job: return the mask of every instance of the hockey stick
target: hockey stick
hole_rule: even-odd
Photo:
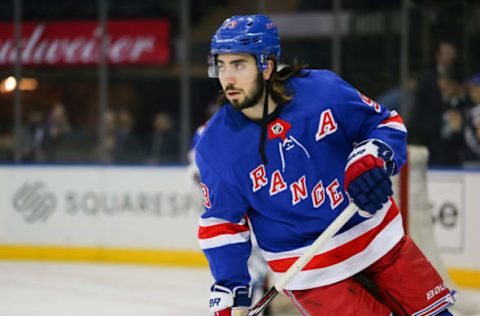
[[[336,218],[314,242],[307,250],[304,254],[297,259],[282,277],[280,277],[277,281],[263,297],[253,306],[249,309],[248,316],[255,316],[260,314],[270,303],[274,299],[278,293],[282,291],[287,284],[296,276],[298,272],[302,270],[314,256],[318,250],[325,246],[325,245],[352,216],[358,211],[358,207],[351,202],[346,209]]]

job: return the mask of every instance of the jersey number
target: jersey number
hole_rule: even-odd
[[[204,200],[204,205],[207,209],[211,208],[211,202],[209,198],[209,190],[207,186],[203,183],[200,183]]]

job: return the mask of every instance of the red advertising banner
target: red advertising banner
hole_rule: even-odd
[[[78,65],[93,65],[98,63],[100,54],[100,28],[97,21],[63,21],[61,22],[27,22],[22,24],[21,57],[23,65],[51,65],[55,66]],[[170,56],[170,25],[168,21],[163,19],[153,20],[117,20],[108,22],[108,60],[110,64],[128,64],[143,65],[164,64],[168,63]],[[16,56],[15,49],[15,43],[13,35],[14,29],[13,23],[0,23],[0,66],[14,65]]]

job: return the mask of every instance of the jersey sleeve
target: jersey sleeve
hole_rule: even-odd
[[[246,216],[248,204],[242,197],[241,193],[232,176],[227,174],[220,174],[197,149],[196,156],[196,161],[200,171],[201,183],[204,198],[205,212],[200,216],[198,235],[199,243],[207,259],[216,284],[232,289],[237,286],[248,285],[250,280],[247,264],[251,251],[250,230]]]
[[[393,153],[394,167],[393,174],[399,173],[400,167],[406,162],[406,144],[407,130],[400,115],[395,111],[390,111],[385,107],[364,95],[341,78],[337,77],[339,85],[338,98],[339,102],[334,107],[334,111],[340,120],[340,125],[349,140],[353,144],[369,139],[376,139],[380,140],[386,144],[392,149]]]

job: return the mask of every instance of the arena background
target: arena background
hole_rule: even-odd
[[[436,45],[445,40],[457,48],[457,66],[466,82],[480,70],[480,3],[476,1],[350,0],[243,0],[200,0],[194,1],[143,0],[137,1],[115,0],[9,0],[0,2],[0,261],[5,273],[1,275],[0,315],[50,315],[57,293],[51,291],[44,304],[33,304],[30,309],[14,298],[18,296],[36,297],[46,288],[62,287],[57,279],[42,285],[42,277],[56,274],[95,278],[90,273],[114,273],[102,281],[109,282],[121,274],[127,279],[147,279],[147,273],[157,277],[157,287],[172,286],[181,274],[200,273],[197,281],[194,304],[187,308],[181,303],[171,305],[172,309],[141,310],[134,304],[124,311],[125,315],[169,315],[175,310],[181,315],[192,315],[203,299],[197,295],[209,288],[207,264],[196,243],[196,228],[201,202],[188,164],[192,135],[210,116],[219,85],[207,77],[207,59],[211,34],[225,18],[235,14],[267,13],[279,27],[282,47],[281,63],[304,62],[313,68],[334,70],[370,98],[379,99],[392,92],[412,96],[415,86],[410,84],[424,71],[434,66]],[[433,225],[434,243],[454,282],[461,288],[480,289],[479,214],[480,156],[453,166],[433,166],[425,174],[429,189],[418,192],[427,196],[431,215],[426,225]],[[76,313],[68,310],[68,304],[58,304],[65,315],[95,315],[98,305]],[[403,98],[398,107],[408,127],[411,106]],[[163,297],[167,291],[141,288],[152,297],[141,304],[154,304],[153,292]],[[156,270],[140,271],[141,267],[120,268],[119,264],[153,265]],[[114,285],[126,291],[138,284],[132,281]],[[102,265],[77,270],[78,263],[93,263]],[[103,315],[123,315],[119,306]],[[158,265],[185,269],[173,272]],[[122,294],[111,299],[117,305],[121,299]],[[175,291],[187,291],[188,286],[179,287]],[[177,299],[167,295],[169,303]],[[100,304],[104,309],[110,301]]]

